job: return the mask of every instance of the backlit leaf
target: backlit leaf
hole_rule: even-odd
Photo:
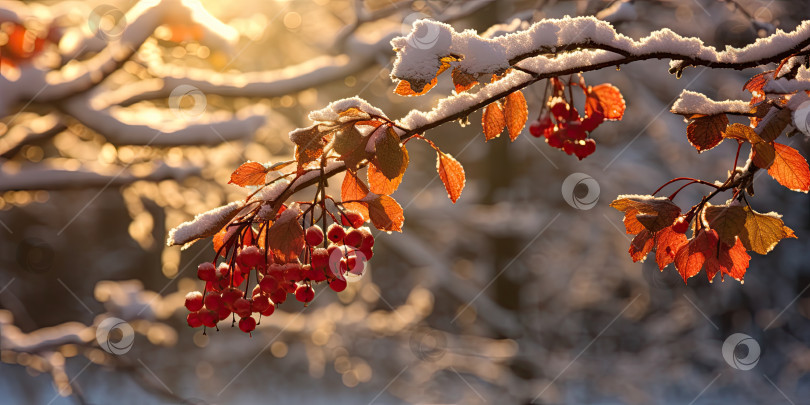
[[[506,96],[506,100],[504,104],[504,115],[506,120],[506,124],[511,141],[514,141],[520,134],[524,127],[528,117],[528,113],[527,104],[524,96],[521,91],[516,91]]]
[[[778,214],[774,213],[769,213],[765,214],[759,213],[745,206],[744,211],[746,215],[744,225],[744,231],[740,235],[741,242],[746,248],[760,254],[766,254],[772,250],[781,239],[788,238],[795,238],[796,236],[790,228],[786,227]]]
[[[368,187],[359,180],[354,172],[347,171],[344,177],[341,188],[341,201],[354,201],[363,200],[369,193]],[[359,212],[367,222],[369,218],[369,212],[367,204],[363,202],[349,202],[343,204],[346,209],[353,210]]]
[[[775,158],[772,164],[768,170],[769,175],[782,185],[792,190],[807,193],[810,188],[810,169],[806,160],[797,150],[782,144],[774,143],[775,151]]]
[[[240,166],[231,174],[229,184],[235,184],[241,186],[253,186],[264,185],[268,169],[260,163],[256,162],[246,162]]]
[[[720,143],[723,139],[723,133],[728,124],[728,117],[724,114],[718,114],[709,116],[702,116],[695,119],[687,125],[687,136],[690,143],[700,152],[712,149]]]
[[[487,141],[498,137],[504,129],[506,125],[506,119],[503,110],[498,102],[494,102],[485,107],[482,117],[482,126]]]
[[[383,175],[390,180],[395,179],[403,174],[407,167],[409,158],[404,146],[400,144],[400,138],[393,129],[389,127],[383,135],[377,138],[375,146],[376,150],[376,157],[375,162],[378,168]]]
[[[390,196],[381,195],[367,202],[370,218],[373,224],[377,229],[385,231],[394,231],[401,232],[404,221],[404,215],[402,207]]]
[[[297,218],[301,210],[292,208],[287,208],[270,227],[267,234],[267,241],[268,247],[272,250],[275,260],[280,263],[284,263],[292,261],[298,258],[305,245],[304,231]]]
[[[464,169],[460,163],[455,158],[448,154],[438,151],[437,152],[437,170],[450,199],[454,204],[458,199],[462,192],[466,182]]]
[[[703,215],[710,228],[716,231],[720,240],[730,246],[734,246],[736,236],[744,232],[747,214],[742,206],[715,206],[708,204],[708,205],[703,211]]]

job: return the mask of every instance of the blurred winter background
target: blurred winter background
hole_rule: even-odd
[[[414,19],[428,17],[482,32],[494,24],[568,15],[595,15],[614,20],[620,32],[638,38],[664,26],[719,47],[746,45],[775,26],[788,31],[810,15],[805,1],[756,0],[720,1],[523,1],[301,0],[279,1],[162,0],[139,3],[86,1],[0,2],[0,21],[4,24],[0,105],[0,388],[3,403],[47,404],[236,403],[280,402],[349,404],[438,403],[628,403],[804,403],[810,395],[810,211],[807,196],[788,191],[765,176],[756,179],[755,209],[779,212],[800,238],[783,241],[768,257],[754,256],[743,285],[734,281],[709,284],[702,273],[685,285],[672,267],[659,274],[654,263],[632,264],[620,214],[607,205],[619,193],[650,193],[671,177],[692,176],[711,181],[725,178],[735,151],[728,142],[701,156],[687,143],[683,119],[667,111],[683,87],[717,99],[748,99],[741,85],[759,70],[735,71],[687,70],[680,80],[668,74],[666,61],[643,62],[584,75],[590,85],[609,81],[621,89],[628,105],[624,121],[602,125],[594,134],[598,151],[581,163],[526,133],[511,144],[504,137],[484,144],[479,112],[470,117],[471,126],[446,125],[425,134],[465,166],[468,184],[458,204],[451,205],[435,172],[434,154],[423,145],[410,145],[411,166],[395,197],[406,209],[405,233],[379,236],[369,274],[342,293],[324,292],[308,308],[289,300],[250,337],[229,326],[204,334],[185,325],[184,294],[201,286],[195,275],[196,264],[213,256],[210,239],[185,250],[164,247],[167,231],[197,213],[245,196],[244,189],[226,184],[230,174],[243,160],[280,161],[292,156],[289,130],[308,125],[306,113],[338,98],[360,95],[396,119],[412,108],[427,109],[452,90],[448,79],[421,98],[403,98],[392,93],[390,38],[407,32]],[[101,350],[95,328],[110,315],[125,320],[136,334],[121,355]],[[589,210],[567,204],[562,182],[574,173],[585,173],[598,187],[599,201]],[[751,370],[736,369],[723,359],[722,343],[736,332],[752,337],[733,354],[742,360],[759,347],[760,359]],[[127,61],[104,50],[106,43],[120,40],[138,49]],[[526,90],[531,120],[537,115],[545,84]],[[696,186],[675,200],[686,207],[705,191]],[[158,10],[135,20],[127,10],[155,3]],[[810,156],[807,138],[794,137],[792,146]],[[589,190],[579,186],[567,198],[582,201]],[[16,35],[23,35],[23,50],[11,48]],[[50,40],[37,42],[20,25]],[[141,39],[125,30],[137,23]],[[55,78],[45,72],[57,69],[67,73]]]

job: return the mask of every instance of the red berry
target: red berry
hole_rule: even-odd
[[[218,309],[217,314],[219,320],[223,320],[227,318],[231,315],[232,311],[226,307],[224,306],[223,306]]]
[[[306,234],[305,236],[307,244],[311,246],[316,246],[320,245],[323,241],[324,235],[322,229],[317,225],[313,225],[306,230]]]
[[[220,263],[216,270],[216,274],[218,279],[222,279],[228,277],[229,279],[230,271],[229,266],[227,263],[223,262],[221,263]]]
[[[210,293],[205,296],[204,303],[206,308],[213,311],[217,311],[223,306],[221,296],[215,293]]]
[[[349,231],[344,238],[344,244],[352,247],[359,248],[364,240],[363,233],[356,229]]]
[[[263,266],[264,264],[264,254],[263,250],[254,245],[250,245],[242,249],[237,256],[237,263],[247,271],[248,273],[251,268]]]
[[[253,318],[249,316],[245,317],[243,317],[239,322],[239,329],[246,333],[250,333],[251,331],[255,330],[256,326],[256,320]]]
[[[288,294],[286,290],[282,288],[279,288],[271,293],[270,295],[270,299],[276,304],[280,304],[286,301],[287,295]]]
[[[192,312],[187,315],[187,322],[190,327],[195,328],[202,326],[203,323],[198,312]]]
[[[295,292],[295,296],[298,301],[306,303],[311,302],[314,298],[314,290],[310,286],[302,285],[297,288]]]
[[[362,215],[355,211],[346,211],[341,217],[341,222],[343,226],[350,226],[354,228],[358,228],[362,226],[365,221]]]
[[[371,247],[367,247],[369,248],[362,248],[360,249],[360,253],[362,253],[365,259],[365,261],[367,261],[371,259],[373,255],[373,251]]]
[[[329,260],[329,253],[326,249],[322,248],[318,248],[313,250],[311,259],[311,263],[313,268],[321,270],[325,270],[328,266]]]
[[[361,230],[363,236],[363,240],[361,246],[358,248],[363,249],[367,248],[369,249],[374,246],[375,240],[375,239],[373,235],[370,230],[366,227],[360,229],[360,232]]]
[[[208,327],[215,327],[218,320],[217,312],[205,309],[198,312],[198,317],[202,324]]]
[[[210,281],[212,282],[217,280],[215,265],[209,262],[203,262],[198,267],[197,274],[199,279],[205,281]]]
[[[247,300],[243,298],[239,298],[233,303],[234,312],[241,317],[249,316],[252,311],[251,308],[251,301]]]
[[[266,316],[270,316],[274,313],[275,309],[275,306],[271,301],[270,304],[268,308],[261,312],[261,315]]]
[[[197,291],[193,291],[188,293],[185,297],[185,306],[189,311],[194,312],[199,311],[203,306],[203,297],[201,292]]]
[[[272,304],[267,296],[263,295],[259,295],[253,298],[252,307],[252,312],[257,312],[261,313],[267,310],[268,307],[272,306]]]
[[[339,243],[343,240],[345,235],[345,230],[339,225],[334,223],[328,227],[327,238],[334,243]]]
[[[347,283],[345,279],[334,279],[329,283],[329,287],[336,292],[340,292],[345,290],[347,286]]]
[[[259,282],[259,286],[264,293],[269,294],[276,290],[278,287],[278,282],[274,277],[270,276],[266,276]]]
[[[244,293],[238,289],[233,287],[229,287],[229,288],[223,291],[221,295],[222,301],[225,306],[232,306],[237,299],[243,297]]]

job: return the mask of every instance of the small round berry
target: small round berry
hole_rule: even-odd
[[[267,296],[263,295],[259,295],[254,297],[251,308],[253,312],[257,312],[261,313],[265,311],[268,307],[272,306],[272,304]]]
[[[218,279],[229,278],[230,273],[230,269],[228,263],[223,262],[221,263],[220,263],[216,270],[216,274]]]
[[[317,248],[313,250],[311,257],[311,264],[313,268],[323,271],[328,267],[329,261],[329,253],[326,249],[322,248]]]
[[[234,287],[229,287],[223,291],[221,295],[222,301],[225,306],[232,306],[237,299],[243,297],[244,293],[240,290]]]
[[[213,311],[217,311],[223,306],[221,296],[215,293],[211,293],[206,295],[204,300],[205,308]]]
[[[374,246],[375,240],[374,236],[373,235],[370,231],[369,229],[364,227],[360,229],[363,235],[363,240],[361,246],[358,248],[363,249],[370,249]]]
[[[308,245],[313,246],[317,246],[321,244],[324,239],[324,235],[322,229],[317,225],[313,225],[306,230],[305,238]]]
[[[217,314],[219,320],[224,320],[228,318],[231,315],[232,311],[224,305],[218,309]]]
[[[345,290],[347,286],[347,283],[345,279],[336,278],[329,283],[329,287],[336,292],[341,292]]]
[[[270,298],[273,302],[277,304],[281,304],[286,301],[288,292],[283,288],[279,288],[270,294]]]
[[[197,274],[199,279],[204,281],[208,281],[212,282],[217,280],[216,272],[216,268],[213,263],[209,262],[203,262],[198,267]]]
[[[295,294],[296,299],[301,302],[307,303],[311,302],[314,298],[314,290],[310,286],[302,285],[296,289]]]
[[[270,316],[274,313],[275,309],[275,306],[271,301],[270,304],[268,308],[261,312],[261,315],[266,316]]]
[[[237,256],[237,263],[242,267],[248,271],[252,268],[257,267],[264,265],[264,258],[265,256],[263,250],[254,245],[250,245],[242,249]]]
[[[370,260],[373,256],[373,249],[370,247],[366,248],[362,248],[358,251],[363,254],[365,261],[366,261]]]
[[[209,327],[215,327],[218,320],[218,316],[217,312],[205,309],[198,312],[198,316],[203,325]]]
[[[356,229],[352,229],[354,230],[349,231],[344,238],[344,244],[350,246],[357,248],[361,246],[364,239],[363,233]]]
[[[199,327],[203,325],[203,323],[198,312],[192,312],[187,315],[187,322],[190,327],[195,328]]]
[[[241,317],[249,316],[252,311],[251,308],[251,301],[247,300],[243,298],[239,298],[233,303],[234,312]]]
[[[278,287],[278,282],[274,277],[270,276],[266,276],[259,282],[259,286],[264,293],[269,294],[276,290]]]
[[[345,234],[345,230],[339,224],[334,223],[328,227],[327,238],[334,243],[340,243],[344,238]]]
[[[193,291],[188,293],[185,297],[185,306],[189,311],[194,312],[199,311],[203,306],[203,296],[201,292],[197,291]]]
[[[239,322],[239,329],[246,333],[250,333],[251,331],[255,330],[256,326],[256,320],[253,318],[249,316],[245,317],[243,317]]]
[[[688,229],[691,220],[687,220],[683,217],[679,217],[672,226],[672,230],[675,232],[680,233],[685,233]]]

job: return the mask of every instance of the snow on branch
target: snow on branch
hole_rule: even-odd
[[[729,47],[721,51],[706,45],[700,39],[683,37],[668,29],[658,30],[638,41],[617,32],[610,24],[592,17],[566,17],[561,19],[547,19],[533,24],[527,30],[491,38],[480,37],[473,29],[458,32],[449,24],[428,20],[418,20],[407,36],[394,38],[391,43],[398,52],[391,74],[392,78],[424,83],[431,81],[435,76],[445,57],[455,57],[451,64],[467,73],[480,77],[501,73],[519,61],[538,56],[582,49],[602,49],[622,56],[629,61],[647,59],[671,59],[671,70],[676,71],[691,65],[724,68],[742,68],[755,66],[770,61],[779,60],[803,50],[810,42],[810,21],[805,21],[790,33],[779,30],[769,37],[757,39],[754,43],[740,49]]]
[[[710,115],[730,113],[735,114],[750,114],[752,107],[748,102],[736,100],[720,101],[715,101],[708,98],[704,94],[687,90],[684,89],[672,107],[671,112],[677,114],[688,116],[696,114]]]
[[[172,229],[169,233],[167,242],[167,246],[180,245],[187,246],[198,239],[214,235],[236,216],[244,206],[244,201],[241,200],[232,202],[226,205],[218,207],[200,214],[196,215],[194,219],[185,222]]]

